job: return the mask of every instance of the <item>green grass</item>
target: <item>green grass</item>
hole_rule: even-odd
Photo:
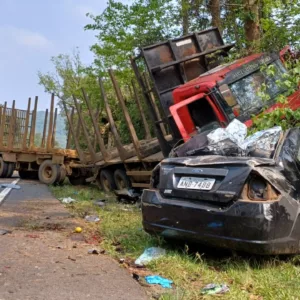
[[[176,244],[169,244],[160,238],[150,236],[142,230],[140,210],[134,205],[126,205],[117,203],[112,195],[105,195],[95,187],[75,187],[66,185],[62,187],[51,187],[52,191],[57,198],[71,197],[79,201],[74,205],[69,205],[70,209],[75,215],[82,216],[88,213],[97,213],[101,220],[98,229],[103,239],[101,245],[110,255],[116,258],[126,258],[135,259],[149,246],[161,246],[167,250],[167,255],[160,259],[152,262],[147,267],[152,274],[158,274],[174,281],[175,286],[172,292],[166,291],[159,299],[183,299],[192,300],[213,298],[210,296],[202,296],[200,291],[202,287],[209,283],[227,283],[231,291],[221,296],[225,299],[300,299],[299,285],[300,281],[300,255],[287,258],[232,255],[221,249],[206,249],[200,246],[193,246],[191,250],[188,245]],[[103,208],[96,208],[91,200],[107,199],[107,205]],[[118,251],[114,245],[120,243]]]

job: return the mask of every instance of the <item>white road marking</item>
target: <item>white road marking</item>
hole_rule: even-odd
[[[0,194],[0,205],[8,194],[9,194],[12,189],[13,188],[5,188]],[[15,185],[19,182],[20,178],[17,179],[12,182],[11,183],[11,184]]]

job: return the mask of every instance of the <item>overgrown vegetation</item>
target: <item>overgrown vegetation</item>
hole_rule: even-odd
[[[52,187],[52,191],[57,198],[70,196],[79,201],[75,204],[68,207],[78,217],[97,212],[101,220],[98,228],[102,241],[99,246],[105,249],[107,253],[118,259],[134,260],[149,246],[161,246],[167,250],[166,256],[148,265],[146,270],[141,271],[148,274],[157,274],[172,279],[175,287],[172,291],[163,290],[159,299],[182,299],[187,300],[208,299],[209,296],[203,297],[200,292],[201,288],[209,283],[225,283],[229,285],[231,291],[221,297],[224,299],[250,299],[254,300],[267,299],[299,299],[298,289],[300,270],[300,256],[286,257],[268,257],[246,256],[239,254],[234,255],[222,249],[208,249],[199,245],[185,245],[181,243],[170,244],[159,238],[152,237],[143,231],[141,223],[141,212],[136,206],[117,203],[113,196],[104,194],[96,188],[90,187],[76,187],[67,185],[63,187]],[[107,205],[103,208],[96,208],[93,204],[93,200],[107,199]],[[130,270],[139,273],[140,269]]]
[[[124,143],[130,141],[128,131],[114,91],[107,72],[107,68],[113,68],[119,81],[134,123],[138,136],[143,138],[144,134],[138,112],[132,93],[132,80],[134,76],[129,64],[129,57],[138,54],[140,47],[195,31],[202,30],[215,25],[220,28],[224,38],[228,43],[235,42],[237,47],[231,52],[230,60],[252,52],[269,51],[278,51],[286,45],[291,45],[294,49],[299,48],[300,22],[300,3],[296,0],[223,0],[211,0],[207,1],[199,0],[132,0],[125,4],[117,0],[108,0],[106,9],[100,15],[94,15],[87,13],[89,24],[85,25],[86,30],[93,31],[97,39],[96,43],[90,47],[95,56],[93,63],[87,66],[82,65],[78,49],[71,55],[62,54],[52,58],[54,72],[38,73],[40,83],[48,93],[54,93],[62,101],[71,104],[71,96],[82,99],[81,88],[85,89],[92,103],[93,108],[99,112],[98,117],[99,123],[104,127],[107,123],[102,103],[97,78],[99,76],[103,77],[108,98],[114,117],[118,120],[117,126]],[[85,104],[82,102],[82,111],[86,110]],[[273,121],[281,117],[270,116]],[[90,127],[90,121],[86,117],[86,122]],[[83,141],[83,146],[87,143]]]
[[[289,128],[296,127],[300,126],[300,109],[293,110],[290,105],[288,99],[289,96],[293,94],[291,104],[300,101],[300,95],[294,94],[293,93],[299,88],[300,76],[300,62],[295,61],[290,64],[289,72],[282,75],[282,77],[276,80],[276,84],[280,92],[275,99],[270,99],[268,92],[267,94],[268,83],[263,83],[259,91],[258,92],[258,96],[267,104],[271,100],[275,100],[278,105],[274,110],[270,111],[267,107],[264,112],[252,118],[253,122],[253,126],[251,132],[265,129],[280,125],[284,130]],[[266,73],[270,79],[275,79],[275,70],[273,65],[268,66],[263,66],[262,71]]]

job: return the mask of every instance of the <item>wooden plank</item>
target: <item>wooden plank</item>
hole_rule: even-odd
[[[125,173],[129,176],[150,176],[152,175],[152,171],[128,171]]]
[[[52,133],[52,139],[51,144],[53,149],[55,146],[55,140],[56,130],[57,114],[58,113],[57,108],[55,108],[54,121]]]
[[[106,112],[110,126],[111,131],[113,135],[115,142],[117,150],[118,148],[119,155],[122,160],[123,161],[128,158],[134,155],[136,155],[127,152],[122,143],[118,132],[114,121],[110,106],[108,102],[107,95],[106,95],[102,79],[100,76],[98,80],[102,96],[104,101],[105,107]]]
[[[158,119],[161,120],[162,118],[158,107],[156,103],[156,100],[152,91],[150,91],[151,89],[150,83],[146,73],[144,72],[143,74],[144,76],[146,87],[150,92],[149,91],[150,97],[150,99],[154,108],[156,114]],[[162,132],[164,136],[166,135],[166,131],[165,127],[163,123],[160,123],[160,127]]]
[[[38,96],[35,97],[34,111],[32,113],[31,123],[30,136],[29,143],[29,147],[31,150],[34,146],[35,131],[36,123],[37,110],[38,102]]]
[[[87,105],[90,117],[91,117],[94,129],[96,136],[103,158],[105,161],[109,160],[110,156],[108,154],[106,150],[105,144],[100,132],[98,123],[97,122],[93,113],[89,99],[84,89],[82,87],[82,91],[83,97]]]
[[[24,133],[22,147],[21,147],[23,150],[27,148],[27,140],[28,132],[29,122],[30,114],[31,102],[31,98],[28,99],[28,104],[26,114],[26,116],[24,128]]]
[[[71,130],[69,125],[68,134],[66,148],[67,149],[69,149],[71,146],[71,141],[72,135]],[[74,115],[74,107],[71,108],[70,119],[70,120],[73,125]]]
[[[76,149],[81,162],[84,163],[86,163],[86,159],[84,154],[80,146],[78,138],[78,134],[77,136],[72,122],[71,121],[70,116],[68,112],[66,104],[64,100],[62,100],[62,102],[65,112],[69,125],[69,127],[71,131],[73,138]]]
[[[110,69],[109,72],[110,77],[112,81],[115,92],[117,96],[117,98],[121,106],[121,109],[128,127],[132,142],[136,151],[137,156],[138,156],[141,160],[142,156],[140,152],[140,144],[134,127],[130,116],[127,108],[122,94],[119,86],[117,82],[112,69]]]
[[[5,102],[3,107],[2,116],[2,120],[0,130],[0,149],[3,149],[4,132],[6,121],[6,116],[7,102]]]
[[[150,188],[150,182],[149,184],[145,183],[132,183],[132,187],[141,188]]]
[[[13,100],[12,104],[9,128],[8,137],[8,141],[7,146],[8,150],[12,150],[13,148],[14,139],[15,133],[16,115],[15,102],[15,100]]]
[[[52,94],[51,97],[50,112],[49,119],[48,130],[47,141],[46,145],[47,151],[50,151],[52,148],[52,137],[53,127],[53,123],[54,115],[53,117],[54,111],[54,94]]]
[[[46,133],[47,128],[48,114],[48,109],[46,109],[44,122],[43,133],[41,144],[41,148],[44,148],[45,147]]]
[[[74,103],[75,103],[76,111],[77,109],[79,119],[81,124],[81,128],[82,128],[85,139],[87,143],[88,148],[92,158],[93,163],[95,160],[95,154],[96,154],[92,145],[91,142],[87,128],[87,127],[81,113],[79,113],[79,105],[77,100],[75,96],[73,95],[72,95]]]
[[[145,132],[145,139],[151,139],[151,135],[149,126],[144,113],[142,105],[139,98],[137,89],[135,85],[134,80],[132,80],[132,85],[134,94],[134,98],[138,108],[143,124]]]

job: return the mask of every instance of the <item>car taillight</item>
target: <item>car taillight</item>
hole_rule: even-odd
[[[159,184],[160,176],[160,169],[161,167],[159,163],[153,170],[150,182],[150,187],[153,188],[157,188]]]
[[[255,173],[251,173],[250,176],[245,185],[241,196],[242,200],[255,201],[274,201],[278,200],[280,193],[267,181],[261,176],[260,175]]]

